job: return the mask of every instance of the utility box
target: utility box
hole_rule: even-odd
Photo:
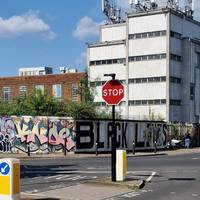
[[[117,150],[116,155],[116,181],[124,181],[126,175],[127,165],[126,151],[124,150]]]
[[[19,159],[15,159],[11,158],[12,159],[0,159],[0,200],[19,200],[20,198],[20,163]]]

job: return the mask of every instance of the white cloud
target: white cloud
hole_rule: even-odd
[[[79,64],[84,65],[86,64],[86,55],[87,57],[86,52],[82,52],[79,57],[75,60],[75,64]]]
[[[7,19],[4,19],[0,17],[0,37],[18,37],[24,35],[37,35],[41,36],[45,39],[49,39],[50,40],[55,38],[57,36],[56,35],[51,29],[49,25],[44,22],[40,17],[39,19],[39,11],[33,11],[31,10],[26,13],[22,15],[14,16],[11,17]]]
[[[73,35],[74,37],[79,39],[83,39],[90,36],[98,36],[99,32],[99,25],[101,24],[94,21],[90,17],[86,16],[85,16],[79,20],[76,26],[76,28],[73,33]]]

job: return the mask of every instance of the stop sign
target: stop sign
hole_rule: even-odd
[[[105,101],[107,104],[108,105],[118,105],[120,103],[124,96],[124,87],[120,82],[119,80],[110,80],[108,81],[103,85],[102,90],[102,97]]]

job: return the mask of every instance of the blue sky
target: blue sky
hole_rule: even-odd
[[[57,74],[59,66],[68,66],[72,68],[77,68],[81,71],[83,71],[85,67],[85,60],[86,42],[92,43],[98,41],[98,28],[105,18],[101,11],[101,0],[37,0],[1,0],[0,13],[0,76],[13,76],[18,75],[18,69],[21,67],[48,66],[52,66],[54,68],[54,72]],[[119,6],[121,6],[124,10],[128,8],[128,0],[116,0]],[[196,6],[200,7],[200,3]]]

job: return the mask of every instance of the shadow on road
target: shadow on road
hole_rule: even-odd
[[[21,173],[20,178],[32,178],[40,176],[46,177],[45,176],[61,175],[70,174],[75,174],[74,171],[77,171],[77,169],[71,168],[75,166],[73,165],[62,165],[62,167],[59,163],[58,165],[37,165],[39,166],[33,165],[21,165],[21,168],[20,166]],[[73,171],[74,172],[73,173],[71,172],[69,171]]]
[[[167,180],[174,181],[195,181],[197,179],[193,178],[170,178]]]

